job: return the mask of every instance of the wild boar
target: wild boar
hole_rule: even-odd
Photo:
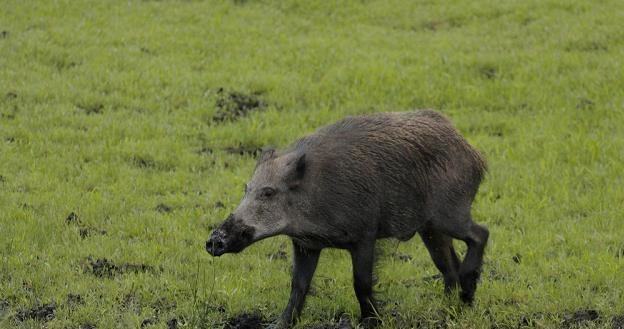
[[[290,298],[278,324],[285,327],[293,323],[300,314],[322,249],[329,247],[349,250],[352,260],[355,291],[361,311],[360,321],[366,326],[374,326],[378,321],[372,286],[373,280],[374,248],[377,239],[390,238],[406,241],[418,233],[426,246],[436,266],[443,275],[445,292],[461,287],[460,298],[467,303],[472,303],[481,269],[484,251],[489,235],[487,228],[474,222],[471,217],[471,205],[486,171],[486,160],[458,132],[444,116],[431,110],[386,113],[349,117],[325,127],[295,142],[284,151],[266,150],[259,157],[251,180],[246,184],[244,196],[238,206],[222,225],[215,229],[206,243],[206,250],[213,256],[239,252],[256,241],[281,234],[291,237],[293,246],[293,267]],[[467,245],[466,257],[461,262],[453,248],[452,239],[464,241]]]

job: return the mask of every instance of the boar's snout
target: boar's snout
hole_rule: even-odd
[[[206,243],[206,249],[209,254],[213,256],[219,256],[225,253],[226,249],[226,242],[225,235],[223,231],[217,229],[214,231],[209,239]]]
[[[255,229],[242,223],[242,221],[236,219],[234,215],[230,215],[223,224],[213,231],[205,247],[207,252],[213,256],[220,256],[226,253],[236,253],[241,251],[254,242],[254,237]]]

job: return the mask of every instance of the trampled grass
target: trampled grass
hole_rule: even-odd
[[[203,250],[210,228],[225,218],[235,206],[254,167],[253,150],[264,145],[283,146],[318,127],[350,114],[432,108],[447,114],[465,136],[488,157],[490,170],[473,209],[475,220],[490,227],[491,237],[475,307],[467,308],[442,294],[442,282],[430,278],[437,272],[419,238],[406,243],[382,241],[383,253],[377,272],[384,328],[422,328],[611,327],[614,317],[624,315],[624,188],[624,2],[620,1],[373,1],[1,1],[0,7],[0,327],[35,328],[118,328],[148,326],[166,328],[176,320],[179,327],[219,328],[231,314],[258,311],[271,320],[285,307],[289,288],[290,263],[278,251],[291,255],[287,238],[267,239],[239,254],[213,259]],[[359,313],[352,289],[350,260],[344,251],[325,250],[300,326],[326,321],[348,312],[354,320]],[[228,109],[240,98],[255,104],[247,115],[224,121],[215,120],[220,107]],[[598,319],[580,322],[581,310],[596,310]],[[34,312],[27,311],[51,303],[55,312]]]

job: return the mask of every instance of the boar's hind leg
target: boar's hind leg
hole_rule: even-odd
[[[464,222],[468,225],[458,225],[454,227],[449,227],[445,228],[447,234],[457,239],[464,241],[467,245],[467,252],[465,257],[459,268],[459,278],[462,289],[461,298],[464,302],[470,304],[473,302],[476,285],[480,275],[483,258],[484,250],[489,236],[489,232],[486,228],[475,223],[468,217],[468,221]]]
[[[458,285],[459,279],[459,274],[460,262],[454,249],[452,243],[452,238],[435,230],[429,228],[420,232],[421,237],[430,254],[433,261],[436,266],[442,274],[444,278],[444,287],[447,294],[451,293]]]
[[[308,292],[312,278],[317,266],[320,253],[320,250],[315,250],[304,248],[293,241],[293,269],[291,287],[291,292],[288,304],[280,319],[284,327],[287,327],[297,319],[302,309],[306,295]]]
[[[365,328],[374,327],[378,322],[375,302],[372,294],[374,258],[374,251],[375,239],[368,241],[362,241],[349,250],[351,255],[352,261],[354,281],[354,289],[360,306],[361,314],[360,321]]]

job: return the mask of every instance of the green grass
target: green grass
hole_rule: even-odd
[[[442,282],[422,279],[437,273],[421,241],[381,242],[386,255],[380,262],[377,275],[385,328],[428,327],[473,328],[559,327],[565,317],[581,309],[598,310],[600,319],[579,326],[610,328],[612,317],[624,314],[624,188],[624,1],[455,1],[440,3],[433,1],[2,1],[0,5],[0,63],[0,328],[77,328],[90,322],[100,328],[137,328],[146,318],[162,329],[175,317],[183,328],[212,328],[238,312],[259,310],[267,318],[275,318],[287,303],[290,261],[266,257],[282,248],[291,255],[286,237],[264,240],[239,254],[213,259],[202,249],[211,227],[222,220],[236,205],[255,164],[252,157],[226,153],[225,147],[274,145],[283,146],[318,127],[351,114],[433,107],[449,116],[463,134],[488,157],[490,169],[473,208],[474,218],[490,228],[491,236],[475,307],[467,308],[442,294]],[[302,321],[303,325],[328,320],[345,312],[356,318],[359,312],[352,288],[349,257],[344,251],[324,250]],[[258,95],[267,106],[236,121],[214,122],[220,90]],[[117,264],[147,264],[152,270],[98,277],[89,272],[89,259],[105,258]],[[54,319],[45,323],[38,320],[17,321],[20,310],[55,302]],[[394,250],[414,257],[407,263],[390,256]],[[67,224],[65,219],[74,211],[81,223]],[[68,294],[79,294],[81,301],[68,301]],[[170,206],[171,212],[157,210],[159,204]],[[82,238],[79,230],[91,229],[90,235]]]

